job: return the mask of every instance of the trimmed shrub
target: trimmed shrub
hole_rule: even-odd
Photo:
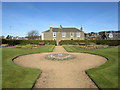
[[[61,45],[79,45],[81,43],[85,43],[87,45],[95,45],[93,44],[102,45],[116,46],[120,45],[120,40],[62,40],[58,43]],[[35,44],[39,45],[40,41],[42,44],[44,41],[45,45],[56,45],[56,41],[54,40],[16,40],[6,39],[2,39],[2,44],[6,44],[14,46],[15,45],[24,45],[31,44]]]
[[[62,45],[79,45],[80,43],[84,43],[88,45],[92,45],[96,44],[99,45],[103,45],[116,46],[120,45],[120,40],[61,40],[60,43]]]
[[[56,41],[54,40],[16,40],[6,39],[2,39],[2,44],[7,44],[12,45],[10,44],[15,45],[24,45],[31,44],[35,44],[39,45],[40,41],[41,42],[43,43],[43,42],[48,45],[55,45],[56,43]]]

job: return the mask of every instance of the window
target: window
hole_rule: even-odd
[[[56,37],[56,32],[53,32],[53,37]]]
[[[53,40],[56,40],[56,38],[53,38]]]
[[[66,33],[64,32],[62,32],[62,37],[66,37]]]
[[[77,35],[77,37],[80,37],[80,32],[78,32]]]
[[[71,32],[70,35],[72,38],[74,36],[74,32]]]

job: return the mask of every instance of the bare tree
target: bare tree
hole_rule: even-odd
[[[27,33],[28,40],[29,39],[37,39],[39,36],[39,32],[36,30],[31,30],[31,31]]]

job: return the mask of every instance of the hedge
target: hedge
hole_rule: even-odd
[[[56,45],[56,41],[52,40],[21,40],[7,39],[2,39],[2,44],[16,45],[20,45],[33,44],[39,44],[40,42],[44,42],[45,44],[52,45]]]
[[[61,40],[59,43],[62,45],[79,45],[81,43],[91,44],[104,45],[115,46],[120,45],[120,40]],[[44,42],[45,44],[52,45],[56,45],[56,41],[52,40],[16,40],[6,39],[2,39],[2,44],[16,45],[20,45],[33,44],[39,44],[40,42]]]
[[[60,43],[62,45],[79,45],[81,43],[91,44],[104,45],[115,46],[120,45],[120,40],[61,40]]]

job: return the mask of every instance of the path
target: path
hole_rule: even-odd
[[[43,71],[41,75],[38,79],[36,83],[34,88],[97,88],[95,84],[92,81],[85,73],[84,71],[91,68],[99,66],[102,64],[104,64],[106,61],[106,59],[100,56],[96,55],[89,54],[83,53],[72,53],[66,52],[66,50],[61,46],[56,46],[52,53],[66,53],[73,54],[77,57],[73,60],[57,61],[47,60],[43,57],[46,57],[44,56],[51,53],[43,53],[33,54],[21,56],[15,59],[14,62],[19,65],[22,66],[27,67],[38,68],[42,70]]]

